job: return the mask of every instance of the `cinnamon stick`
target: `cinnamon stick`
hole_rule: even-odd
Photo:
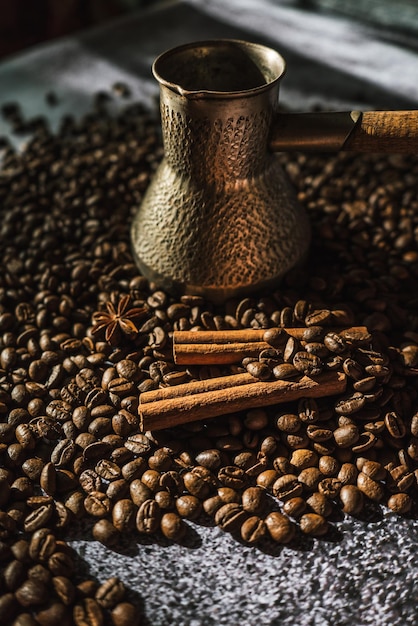
[[[173,348],[174,360],[176,364],[204,364],[208,365],[213,364],[228,364],[240,362],[246,356],[257,358],[261,351],[272,346],[262,341],[256,341],[245,343],[207,343],[173,344]]]
[[[141,404],[163,400],[171,398],[180,398],[185,396],[217,390],[223,387],[226,388],[250,384],[257,383],[258,379],[248,373],[237,374],[194,381],[172,386],[165,387],[142,393],[140,397]]]
[[[173,351],[175,363],[180,364],[227,364],[238,362],[247,356],[257,356],[264,349],[272,347],[262,340],[266,329],[244,329],[242,330],[207,331],[174,331],[173,336]],[[363,333],[367,335],[367,327],[340,328],[336,329],[331,328],[327,329],[328,332],[332,330],[338,333]],[[306,328],[284,328],[286,334],[295,338],[301,340]]]
[[[319,397],[337,394],[344,392],[346,385],[346,376],[340,372],[327,372],[314,379],[305,376],[297,381],[280,380],[268,382],[257,382],[246,384],[227,386],[226,377],[216,379],[219,383],[219,388],[208,390],[202,385],[203,391],[190,394],[173,397],[158,399],[153,395],[153,401],[147,401],[146,393],[142,394],[139,407],[140,425],[142,431],[163,429],[185,423],[214,417],[239,411],[297,400],[303,397]]]

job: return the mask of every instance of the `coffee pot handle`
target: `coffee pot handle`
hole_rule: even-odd
[[[273,123],[269,145],[272,151],[314,151],[333,152],[340,151],[388,153],[418,153],[418,110],[405,110],[401,111],[369,111],[297,113],[278,113]]]

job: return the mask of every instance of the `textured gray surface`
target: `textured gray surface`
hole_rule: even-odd
[[[247,547],[217,529],[193,525],[191,538],[183,545],[138,542],[128,538],[118,551],[109,551],[76,529],[73,543],[92,574],[103,578],[118,574],[142,599],[146,626],[253,626],[352,626],[411,626],[418,623],[418,602],[416,545],[418,522],[387,514],[371,524],[348,518],[337,525],[342,534],[338,541],[307,541],[293,548],[286,547],[272,552]],[[108,27],[35,49],[0,64],[0,103],[17,99],[28,116],[45,111],[44,93],[54,89],[61,103],[47,112],[54,126],[65,111],[80,114],[89,108],[91,93],[98,89],[108,89],[115,80],[125,80],[131,85],[135,96],[150,104],[158,91],[149,71],[152,60],[161,51],[183,42],[211,37],[238,37],[266,42],[276,46],[288,60],[289,71],[282,88],[282,103],[294,108],[306,109],[316,104],[333,108],[416,108],[418,103],[417,56],[396,37],[352,23],[298,11],[288,3],[220,1],[171,3],[164,8],[124,19]],[[7,126],[0,121],[0,135],[7,132]]]
[[[309,541],[295,548],[284,547],[271,554],[242,545],[216,528],[206,528],[193,524],[194,537],[190,545],[126,544],[118,555],[93,542],[77,540],[72,544],[90,565],[90,571],[100,577],[117,575],[143,597],[149,626],[234,626],[240,625],[277,626],[393,626],[416,625],[418,618],[416,606],[418,602],[416,544],[418,537],[418,522],[400,519],[392,514],[388,514],[379,521],[369,524],[351,519],[338,524],[343,536],[339,542]]]

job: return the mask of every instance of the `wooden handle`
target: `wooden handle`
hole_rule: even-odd
[[[274,151],[329,152],[348,151],[352,152],[383,153],[406,153],[413,154],[418,153],[418,109],[408,111],[374,111],[362,113],[358,111],[345,112],[279,113],[273,121],[269,143],[270,149]]]
[[[343,151],[391,153],[418,153],[418,111],[413,110],[409,111],[372,111],[362,113],[359,123],[354,127],[342,148]]]

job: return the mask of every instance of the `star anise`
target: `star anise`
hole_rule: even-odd
[[[110,300],[106,304],[106,311],[98,311],[94,312],[92,318],[94,325],[91,332],[95,334],[102,330],[105,330],[105,340],[111,342],[118,330],[122,331],[125,335],[134,335],[138,333],[138,329],[133,320],[144,316],[147,311],[145,308],[129,308],[131,301],[130,295],[125,295],[118,301],[117,308]]]

